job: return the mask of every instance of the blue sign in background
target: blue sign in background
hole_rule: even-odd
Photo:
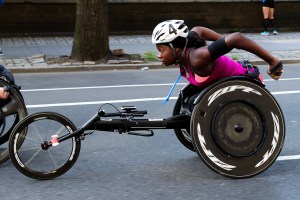
[[[4,3],[4,0],[0,0],[0,5],[1,7]]]

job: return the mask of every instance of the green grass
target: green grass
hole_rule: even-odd
[[[229,57],[232,58],[234,60],[240,60],[240,56],[236,54],[234,54]]]
[[[152,62],[157,61],[158,61],[157,54],[157,53],[152,51],[149,51],[145,52],[143,56],[144,60]]]

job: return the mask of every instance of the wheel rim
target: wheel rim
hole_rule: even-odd
[[[260,148],[262,143],[265,136],[265,130],[263,121],[259,113],[252,106],[245,102],[236,102],[234,101],[223,105],[217,110],[213,118],[212,123],[212,134],[214,138],[216,145],[225,153],[231,156],[239,157],[243,157],[251,155],[256,153]]]
[[[240,78],[223,79],[206,89],[196,101],[196,105],[193,111],[191,120],[192,140],[196,151],[207,166],[217,173],[233,178],[247,178],[258,174],[269,168],[279,155],[283,146],[285,135],[285,124],[283,114],[275,98],[263,87],[255,82]],[[254,127],[254,131],[248,131],[244,124],[251,124],[258,127],[263,130],[257,131]],[[242,144],[246,141],[250,141],[251,137],[255,142],[252,144]],[[233,110],[241,115],[233,115],[232,110]],[[240,145],[242,150],[235,152],[236,149],[241,148],[237,146]],[[231,103],[236,104],[239,106],[232,106]],[[233,136],[228,133],[233,131]],[[227,132],[223,131],[228,127]],[[239,110],[239,107],[244,108]]]
[[[43,144],[50,142],[52,134],[60,136],[73,131],[76,130],[75,125],[66,118],[59,114],[46,112],[44,113],[36,113],[27,117],[15,127],[12,133],[9,149],[10,153],[13,157],[11,158],[13,163],[20,172],[29,177],[37,179],[51,179],[59,176],[68,171],[77,160],[80,150],[80,141],[78,137],[73,137],[60,143],[56,146],[51,146],[48,148],[43,148]],[[18,147],[19,140],[22,140],[22,145]],[[22,134],[23,129],[27,130],[26,134]]]

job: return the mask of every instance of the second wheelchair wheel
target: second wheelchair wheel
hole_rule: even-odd
[[[17,123],[26,116],[27,116],[27,110],[22,96],[20,92],[16,89],[12,87],[10,93],[10,95],[8,99],[1,99],[0,102],[0,110],[1,108],[0,117],[0,164],[4,162],[9,159],[8,143],[7,142],[9,139],[12,130]],[[10,84],[4,81],[4,80],[0,79],[0,87],[8,86]]]
[[[195,152],[195,150],[193,146],[192,140],[190,132],[190,128],[189,127],[187,128],[181,128],[183,129],[178,128],[174,129],[174,131],[178,139],[184,146],[190,150]],[[182,109],[181,111],[182,106],[181,101],[182,103],[182,98],[183,97],[179,96],[175,104],[173,111],[173,116],[177,115],[182,113]]]
[[[182,88],[174,106],[173,112],[173,116],[180,114],[185,114],[189,116],[191,115],[191,111],[188,105],[188,103],[190,99],[193,95],[198,94],[202,91],[202,89],[198,87],[188,83]],[[192,138],[190,132],[190,127],[186,127],[188,128],[181,128],[174,129],[174,131],[178,139],[184,146],[190,150],[195,152],[195,150],[192,142]]]
[[[195,149],[206,165],[216,172],[222,175],[233,178],[247,178],[258,174],[269,168],[279,155],[284,143],[285,133],[285,126],[283,114],[275,98],[261,85],[248,79],[231,78],[219,82],[206,89],[199,97],[192,114],[191,125],[193,142]]]
[[[80,152],[81,142],[78,135],[76,136],[61,142],[57,145],[48,145],[53,135],[61,136],[68,133],[74,132],[76,129],[75,125],[67,118],[60,114],[51,112],[39,112],[26,117],[16,125],[11,134],[9,145],[9,151],[12,162],[20,172],[29,177],[36,179],[50,179],[58,177],[68,171],[76,161]],[[23,134],[24,130],[26,130],[27,134]]]

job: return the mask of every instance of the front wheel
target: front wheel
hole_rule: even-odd
[[[16,125],[11,134],[9,144],[9,151],[12,162],[21,173],[29,177],[36,179],[50,179],[58,177],[68,171],[76,161],[80,152],[81,143],[79,136],[75,136],[62,142],[55,146],[53,145],[45,149],[45,144],[50,141],[51,136],[56,135],[59,137],[66,134],[74,132],[76,129],[75,125],[67,118],[60,114],[51,112],[41,112],[30,115],[24,118],[21,122]],[[23,134],[25,130],[26,134]]]

